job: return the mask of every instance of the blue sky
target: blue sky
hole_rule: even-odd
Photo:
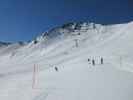
[[[122,23],[126,22],[131,21],[133,20],[133,1],[131,0],[0,0],[0,41],[14,42],[19,41],[26,41],[30,40],[39,35],[46,30],[56,26],[61,25],[68,22],[75,21],[90,21],[103,24]]]

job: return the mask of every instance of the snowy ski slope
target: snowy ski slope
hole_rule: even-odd
[[[49,31],[44,33],[29,43],[21,44],[18,43],[14,44],[5,45],[0,48],[0,96],[0,100],[132,100],[133,98],[133,72],[133,62],[132,64],[133,56],[133,22],[128,23],[113,25],[103,25],[91,23],[72,23],[66,24],[60,27],[55,28]],[[95,59],[96,66],[92,65],[92,62],[88,62],[88,57],[90,60]],[[104,63],[100,64],[101,57],[103,57]],[[58,71],[54,70],[57,66]]]

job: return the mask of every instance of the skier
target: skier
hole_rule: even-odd
[[[88,61],[90,65],[90,58],[88,58]]]
[[[103,58],[101,58],[101,64],[103,64]]]
[[[93,67],[95,64],[95,60],[93,58],[92,63]]]
[[[88,57],[88,62],[90,62],[90,59]]]
[[[59,68],[55,67],[55,70],[58,71],[58,69]]]

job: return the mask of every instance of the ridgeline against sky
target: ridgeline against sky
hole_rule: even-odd
[[[82,21],[89,21],[97,23],[105,24],[122,23],[128,22],[133,20],[133,1],[131,0],[0,0],[0,41],[9,41],[13,42],[20,41],[27,41],[32,39],[38,35],[38,34],[43,32],[53,27],[64,24],[65,23],[72,22],[77,21],[75,22]]]

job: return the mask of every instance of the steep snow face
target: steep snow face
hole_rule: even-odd
[[[49,31],[44,33],[31,42],[24,45],[17,44],[13,44],[6,47],[0,50],[0,95],[0,99],[5,100],[23,100],[133,100],[133,88],[133,62],[132,64],[133,57],[132,53],[133,49],[133,27],[133,22],[130,23],[113,25],[103,25],[91,23],[72,23],[66,24],[60,27],[57,27]],[[101,57],[103,57],[104,61],[102,65],[100,61]],[[93,59],[95,62],[95,67],[91,62]],[[55,66],[57,68],[55,71]],[[90,59],[90,62],[87,60]]]
[[[92,44],[94,46],[107,40],[107,41],[112,38],[115,37],[119,36],[120,34],[124,34],[124,32],[126,32],[128,28],[128,26],[132,26],[132,22],[127,24],[108,25],[103,25],[91,23],[87,22],[89,23],[83,22],[85,23],[72,23],[64,24],[63,26],[57,27],[49,31],[44,33],[28,44],[25,48],[27,49],[26,51],[31,53],[31,51],[41,51],[46,53],[47,52],[54,51],[55,53],[56,49],[58,53],[58,47],[65,47],[67,43],[68,44],[70,45],[67,45],[67,49],[68,51],[73,48],[74,45],[79,46],[79,45],[83,47],[88,46],[90,45],[92,48]],[[130,30],[132,31],[131,28]]]
[[[69,37],[74,37],[78,36],[77,37],[81,35],[81,36],[83,35],[91,39],[94,38],[98,37],[102,39],[106,39],[106,38],[111,36],[109,35],[114,35],[116,32],[125,27],[126,27],[126,24],[110,25],[107,26],[105,25],[84,22],[79,22],[81,23],[71,23],[65,24],[59,27],[54,28],[49,31],[45,32],[40,36],[36,38],[36,39],[31,42],[31,44],[36,44],[40,42],[44,44],[46,44],[50,45],[52,43],[58,42],[58,40],[61,41]]]
[[[101,25],[96,24],[92,23],[69,23],[67,24],[62,25],[64,26],[54,28],[49,31],[44,33],[40,36],[38,37],[33,41],[35,44],[40,41],[44,41],[53,39],[57,38],[61,38],[60,39],[65,37],[66,38],[68,36],[76,35],[80,35],[80,31],[81,33],[86,32],[90,30],[93,30],[94,31],[99,29]]]

